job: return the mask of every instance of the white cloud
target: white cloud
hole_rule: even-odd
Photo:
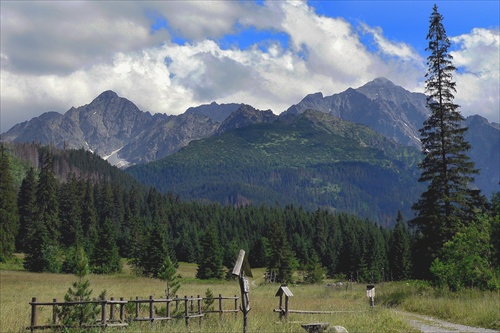
[[[379,76],[384,76],[410,90],[420,86],[425,69],[420,58],[413,55],[409,45],[386,40],[381,29],[364,26],[364,33],[372,34],[379,48],[375,54],[361,43],[359,33],[346,20],[317,15],[305,2],[266,1],[263,6],[250,2],[220,1],[203,1],[87,2],[1,2],[1,132],[17,123],[50,110],[63,113],[71,107],[87,104],[101,92],[110,89],[134,102],[144,111],[180,114],[189,107],[215,100],[220,103],[236,102],[247,103],[261,109],[271,108],[276,114],[298,102],[307,94],[320,91],[327,95],[361,85]],[[269,42],[264,50],[256,45],[243,50],[237,48],[223,49],[215,40],[227,34],[233,34],[246,27],[287,34],[290,46]],[[477,74],[477,70],[492,65],[494,51],[487,60],[476,60],[490,35],[480,31],[475,34],[457,37],[462,48],[454,54],[456,62]],[[461,74],[457,82],[459,87],[467,83],[469,95],[461,94],[462,104],[475,101],[473,91],[491,93],[494,85],[487,90],[484,84],[470,74]],[[151,26],[164,18],[169,30],[152,31]],[[188,40],[184,45],[173,44],[170,33]],[[498,88],[498,61],[495,75]],[[491,103],[498,105],[498,96]]]
[[[498,30],[492,30],[475,28],[470,33],[451,38],[452,42],[456,43],[458,49],[450,53],[453,57],[453,63],[460,70],[455,77],[457,84],[456,102],[461,106],[461,111],[464,116],[475,114],[480,114],[493,121],[500,122],[500,107],[499,103],[500,97],[500,36]]]

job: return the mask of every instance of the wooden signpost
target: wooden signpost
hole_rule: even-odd
[[[250,288],[250,284],[248,278],[245,276],[253,277],[248,260],[245,256],[245,251],[241,249],[231,275],[238,276],[241,294],[241,304],[240,309],[243,314],[243,332],[246,333],[248,330],[248,314],[250,310],[250,302],[249,298]]]

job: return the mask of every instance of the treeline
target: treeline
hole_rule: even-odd
[[[136,273],[157,278],[167,258],[174,264],[179,261],[198,263],[198,278],[222,278],[226,267],[231,269],[240,247],[247,251],[251,267],[266,267],[275,274],[277,281],[288,282],[293,280],[292,273],[296,270],[304,271],[303,280],[311,282],[320,281],[324,275],[366,282],[372,281],[408,279],[414,276],[413,268],[419,256],[413,256],[412,247],[415,237],[407,227],[402,215],[398,213],[396,226],[392,229],[384,228],[366,219],[343,213],[334,214],[326,210],[309,211],[295,205],[277,206],[240,206],[186,202],[171,194],[163,194],[152,188],[148,190],[133,186],[127,189],[118,184],[107,181],[96,183],[91,180],[71,175],[63,182],[58,180],[53,171],[53,156],[47,151],[39,172],[33,168],[29,169],[18,189],[9,174],[9,155],[2,149],[1,203],[2,207],[2,260],[6,260],[16,251],[26,253],[24,264],[27,270],[42,272],[73,272],[76,266],[75,259],[77,248],[83,248],[88,258],[93,273],[112,273],[121,271],[121,258],[128,258]]]

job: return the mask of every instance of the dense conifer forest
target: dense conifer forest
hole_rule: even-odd
[[[416,234],[409,229],[401,212],[394,212],[395,227],[391,229],[382,227],[372,221],[343,213],[332,213],[324,209],[306,210],[299,206],[253,205],[241,206],[182,201],[173,194],[163,194],[152,188],[146,188],[134,181],[93,154],[83,151],[59,151],[45,147],[35,147],[41,168],[23,162],[12,154],[13,148],[2,147],[1,157],[2,261],[8,260],[14,252],[25,252],[25,268],[30,271],[63,272],[74,273],[77,249],[83,248],[89,259],[91,270],[95,273],[107,274],[120,271],[125,257],[139,275],[159,277],[164,260],[199,263],[198,278],[223,278],[225,268],[231,268],[240,248],[247,251],[251,267],[267,267],[282,282],[294,281],[293,271],[302,271],[303,281],[318,282],[325,276],[369,282],[412,278],[415,274],[412,268],[419,255],[413,251]],[[495,206],[484,217],[488,226],[488,244],[498,244],[498,219],[499,195],[493,197]],[[488,252],[490,260],[487,266],[492,275],[499,262],[492,261],[498,253],[492,246]],[[15,181],[15,174],[24,174],[20,184]],[[25,146],[21,151],[31,150]]]

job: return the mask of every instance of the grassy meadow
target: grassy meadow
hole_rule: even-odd
[[[366,296],[366,284],[353,284],[348,287],[328,287],[324,285],[289,285],[294,295],[289,301],[289,308],[297,310],[311,310],[340,311],[333,314],[290,314],[286,322],[279,321],[278,313],[274,313],[273,309],[278,308],[279,300],[275,295],[280,285],[264,284],[263,269],[253,269],[254,276],[251,280],[249,324],[249,332],[305,332],[299,324],[314,322],[329,322],[331,326],[337,325],[344,326],[350,333],[361,332],[418,332],[409,326],[401,314],[392,311],[391,307],[437,316],[452,321],[458,317],[462,317],[459,322],[466,324],[499,329],[498,294],[477,292],[463,293],[459,295],[443,293],[439,296],[435,290],[420,282],[388,283],[376,286],[376,307],[371,311]],[[55,298],[62,301],[67,290],[77,278],[73,275],[26,272],[20,269],[20,265],[12,264],[7,265],[1,264],[0,269],[0,332],[25,332],[30,322],[30,302],[33,296],[40,302],[50,302]],[[152,294],[156,299],[165,295],[165,283],[159,280],[133,276],[127,268],[121,273],[113,275],[88,275],[95,298],[103,290],[107,291],[107,298],[147,298]],[[242,312],[236,314],[225,313],[221,322],[218,314],[207,315],[200,327],[195,318],[187,328],[182,319],[168,322],[142,323],[133,323],[124,331],[137,332],[242,332]],[[204,296],[207,289],[211,290],[214,295],[232,296],[240,294],[237,280],[225,281],[203,281],[195,279],[196,265],[181,263],[178,272],[182,277],[179,296]],[[51,316],[51,307],[41,307],[38,324],[47,324]],[[227,300],[224,308],[232,308],[235,304]],[[109,328],[105,331],[119,330]]]

